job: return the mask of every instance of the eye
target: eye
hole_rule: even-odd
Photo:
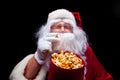
[[[63,26],[65,27],[63,28],[68,29],[72,29],[72,26],[68,24],[67,24]]]
[[[50,27],[52,28],[50,29],[60,29],[60,25],[54,25]]]

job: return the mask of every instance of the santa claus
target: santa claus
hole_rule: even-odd
[[[99,61],[92,50],[92,49],[87,40],[86,34],[81,25],[77,25],[77,22],[75,17],[71,11],[64,9],[57,9],[57,10],[50,12],[48,16],[47,23],[44,25],[42,25],[36,34],[37,38],[38,38],[37,45],[37,49],[35,53],[36,54],[31,54],[27,56],[16,65],[12,71],[9,78],[11,80],[47,80],[47,74],[49,71],[50,60],[51,54],[55,52],[56,51],[60,51],[60,50],[73,52],[81,57],[81,58],[84,62],[84,65],[83,80],[113,80],[112,76],[107,72],[103,66]],[[80,76],[79,72],[75,75]],[[76,80],[80,80],[82,79],[78,79]],[[57,80],[59,80],[58,78]]]

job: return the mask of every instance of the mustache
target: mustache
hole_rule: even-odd
[[[76,36],[72,33],[59,33],[58,35],[61,41],[64,40],[73,40],[75,37]]]

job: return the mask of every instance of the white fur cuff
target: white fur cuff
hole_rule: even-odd
[[[34,56],[36,60],[40,65],[45,63],[44,62],[44,61],[40,59],[38,54],[39,53],[35,52]]]

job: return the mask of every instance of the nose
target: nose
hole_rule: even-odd
[[[63,27],[62,25],[60,30],[62,33],[66,31],[65,30],[64,25]]]
[[[65,31],[63,30],[65,29],[63,25],[61,28],[61,31]]]

